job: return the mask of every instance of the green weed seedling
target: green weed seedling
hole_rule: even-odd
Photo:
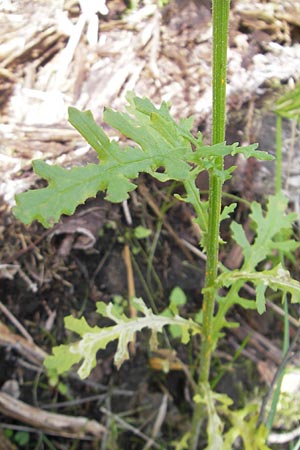
[[[195,136],[191,133],[193,118],[185,118],[176,122],[170,114],[168,105],[164,103],[157,107],[148,99],[129,94],[127,112],[119,112],[105,108],[103,121],[136,144],[122,146],[114,140],[110,140],[101,127],[97,125],[90,111],[83,112],[69,107],[69,121],[97,153],[100,162],[67,170],[55,165],[51,166],[40,160],[32,162],[35,173],[49,182],[47,187],[16,195],[14,214],[26,225],[37,219],[44,227],[50,227],[59,220],[62,214],[71,215],[79,205],[103,190],[108,202],[123,202],[136,187],[135,181],[140,173],[145,173],[162,182],[171,180],[182,183],[186,195],[177,196],[178,200],[188,203],[194,208],[195,220],[202,232],[200,245],[207,255],[205,286],[196,317],[181,317],[180,306],[187,300],[178,291],[179,299],[172,295],[170,306],[160,314],[149,308],[141,298],[133,299],[138,317],[130,318],[112,304],[96,303],[99,315],[110,319],[112,324],[103,328],[90,326],[84,318],[65,317],[65,327],[80,336],[74,343],[53,347],[53,354],[46,358],[45,366],[61,374],[68,371],[76,364],[80,364],[78,371],[79,377],[86,378],[96,364],[96,353],[113,341],[118,341],[114,359],[118,369],[129,356],[128,345],[136,339],[136,334],[146,329],[151,329],[150,346],[156,348],[158,341],[157,334],[171,326],[184,345],[199,334],[201,341],[194,390],[194,411],[190,431],[175,444],[175,448],[197,450],[200,432],[206,426],[206,448],[212,450],[232,450],[237,439],[241,439],[246,450],[266,450],[267,428],[262,424],[257,428],[258,406],[250,404],[236,411],[228,395],[216,393],[210,386],[210,372],[211,358],[225,329],[239,325],[228,320],[227,313],[235,305],[248,309],[256,309],[261,315],[265,310],[267,290],[280,291],[288,295],[292,302],[300,302],[300,285],[280,263],[266,266],[262,264],[277,252],[293,252],[299,245],[291,237],[296,214],[287,212],[287,199],[279,192],[268,199],[266,209],[256,202],[252,202],[250,215],[255,232],[254,242],[249,242],[241,225],[233,221],[231,225],[232,237],[241,248],[243,255],[243,266],[238,270],[218,272],[219,247],[222,243],[219,233],[220,221],[229,218],[235,207],[235,203],[221,209],[222,185],[229,178],[236,167],[224,168],[224,156],[241,154],[246,158],[253,157],[262,160],[273,159],[265,152],[257,150],[257,145],[240,146],[236,143],[228,146],[224,140],[225,128],[226,64],[229,6],[229,0],[213,0],[213,115],[212,145],[203,145],[201,133]],[[205,170],[209,175],[209,201],[202,198],[196,184],[197,176]],[[249,281],[256,289],[256,298],[251,299],[242,297],[242,287]]]

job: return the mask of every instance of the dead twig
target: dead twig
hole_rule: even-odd
[[[268,438],[268,443],[271,444],[281,444],[285,443],[290,442],[299,437],[300,435],[300,426],[289,432],[281,433],[280,433],[271,432]]]
[[[160,449],[163,448],[159,445],[151,438],[139,430],[138,428],[134,427],[118,416],[118,415],[114,414],[103,407],[101,407],[100,410],[103,413],[109,416],[110,417],[123,428],[130,431],[134,434],[142,439],[148,443],[154,448]]]
[[[6,393],[0,392],[0,412],[5,415],[20,421],[31,425],[46,432],[53,433],[57,435],[69,438],[83,438],[88,434],[98,438],[100,438],[106,430],[104,426],[94,420],[90,420],[85,417],[75,417],[52,413],[47,412],[39,408],[34,407],[16,399]]]
[[[23,326],[16,318],[1,301],[0,304],[0,310],[20,332],[28,342],[33,343],[33,339],[31,336]]]
[[[16,446],[11,443],[6,437],[3,431],[1,429],[0,431],[0,450],[17,450]]]
[[[40,242],[50,234],[52,233],[52,229],[48,229],[50,230],[47,230],[37,239],[35,241],[24,248],[22,250],[18,251],[9,257],[4,260],[3,263],[7,264],[16,263],[16,262],[20,257],[29,252],[37,247]]]
[[[40,365],[42,361],[43,361],[47,354],[31,340],[29,340],[10,331],[8,327],[0,321],[0,345],[4,346],[8,346],[13,348],[19,353],[26,357],[32,363]]]
[[[156,438],[158,435],[161,429],[163,423],[165,419],[167,411],[169,394],[165,393],[163,396],[161,404],[157,415],[156,418],[151,435],[152,439]],[[144,447],[143,450],[147,450],[152,447],[150,446],[152,445],[150,441],[148,441]]]
[[[128,244],[125,244],[123,252],[123,256],[126,268],[127,274],[128,293],[129,305],[130,316],[131,318],[135,318],[137,316],[137,312],[135,307],[134,306],[132,301],[135,297],[135,288],[133,272],[131,259],[130,250]],[[135,354],[135,343],[134,341],[130,343],[130,349],[132,354]]]

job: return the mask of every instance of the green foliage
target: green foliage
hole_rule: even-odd
[[[118,344],[114,359],[115,365],[119,368],[125,360],[129,358],[128,347],[129,343],[134,341],[137,333],[146,328],[151,330],[150,344],[152,349],[157,348],[157,333],[161,333],[164,326],[169,325],[175,325],[180,327],[182,331],[181,336],[182,343],[187,343],[190,338],[190,333],[194,334],[202,332],[199,324],[195,323],[191,319],[187,320],[176,315],[172,317],[167,317],[153,314],[152,310],[146,306],[142,300],[137,298],[133,300],[134,307],[144,316],[131,319],[117,309],[114,309],[112,303],[107,305],[102,302],[97,302],[97,312],[102,316],[110,319],[116,324],[108,327],[89,326],[84,318],[79,319],[69,316],[65,318],[65,324],[66,328],[77,333],[81,336],[81,340],[69,345],[62,345],[53,348],[53,355],[46,358],[45,365],[48,370],[56,369],[59,375],[69,370],[74,365],[83,361],[78,371],[79,376],[83,378],[87,377],[96,364],[96,355],[98,350],[105,349],[109,343],[118,340]]]
[[[258,272],[249,272],[241,270],[237,270],[222,274],[218,279],[219,283],[227,287],[236,283],[243,282],[252,282],[256,287],[257,293],[256,302],[257,310],[261,315],[265,310],[265,292],[268,287],[276,291],[279,290],[285,293],[290,293],[292,303],[300,303],[300,283],[297,281],[291,278],[289,271],[285,270],[279,263],[279,265],[270,270],[265,270]]]
[[[184,292],[180,287],[176,286],[176,287],[172,289],[169,300],[169,305],[161,314],[164,316],[169,317],[173,317],[174,315],[178,316],[180,307],[185,305],[187,301],[187,300],[186,296]],[[169,328],[170,333],[173,338],[180,338],[182,335],[182,330],[180,326],[176,325],[170,325]]]
[[[300,83],[295,88],[289,91],[278,100],[275,105],[274,112],[281,117],[285,118],[294,119],[299,123],[300,119]]]
[[[190,132],[193,124],[193,118],[183,119],[177,124],[171,116],[166,102],[157,109],[148,99],[131,96],[129,100],[128,113],[121,113],[106,109],[104,113],[104,121],[125,136],[135,142],[139,146],[127,146],[123,148],[115,140],[111,141],[101,128],[95,123],[91,112],[81,112],[73,108],[69,108],[69,121],[96,151],[99,158],[99,164],[89,164],[84,167],[77,167],[70,169],[64,169],[58,166],[51,166],[39,160],[33,162],[33,167],[36,174],[48,181],[47,188],[30,191],[17,195],[14,215],[27,225],[36,219],[46,227],[50,227],[57,222],[62,214],[71,215],[79,204],[83,203],[90,197],[94,197],[100,191],[106,191],[106,199],[112,202],[121,202],[127,198],[129,192],[137,187],[132,181],[140,172],[146,172],[161,181],[174,180],[182,182],[186,190],[186,197],[182,198],[194,206],[198,222],[205,236],[207,229],[207,206],[200,201],[198,189],[195,184],[196,177],[202,170],[215,170],[217,175],[223,179],[230,177],[231,170],[220,172],[213,162],[216,155],[223,156],[231,154],[243,153],[246,157],[255,156],[262,159],[271,159],[265,152],[256,151],[256,145],[240,148],[237,144],[227,145],[223,143],[212,146],[203,146],[201,133],[196,139]]]
[[[281,250],[287,252],[294,250],[300,245],[292,239],[288,240],[286,234],[282,235],[282,232],[288,230],[291,235],[292,230],[292,226],[297,217],[296,213],[286,214],[288,199],[284,197],[282,193],[278,193],[277,195],[269,197],[267,210],[266,214],[263,213],[261,205],[254,201],[251,206],[252,212],[250,216],[253,222],[256,234],[256,237],[253,243],[249,242],[241,225],[232,221],[231,228],[234,240],[242,247],[244,258],[244,262],[241,270],[255,270],[258,264],[269,256],[275,251]]]
[[[231,423],[231,427],[224,437],[224,450],[230,450],[233,448],[233,444],[239,437],[243,442],[245,450],[270,450],[270,448],[265,444],[268,433],[266,428],[263,424],[257,427],[258,413],[258,406],[250,404],[241,409],[233,411],[228,409],[222,411],[230,422]]]
[[[224,156],[241,153],[246,158],[253,157],[263,160],[273,159],[268,153],[256,151],[256,144],[240,148],[237,143],[228,146],[224,141],[226,117],[226,59],[230,0],[212,0],[213,40],[213,66],[212,145],[203,145],[201,132],[196,137],[192,134],[193,118],[182,119],[177,123],[171,116],[166,102],[157,108],[147,99],[129,95],[126,114],[105,109],[104,121],[134,144],[123,146],[115,140],[111,140],[96,123],[90,111],[82,112],[69,107],[69,121],[98,154],[99,163],[68,169],[49,165],[42,161],[33,161],[34,172],[49,183],[47,187],[17,195],[14,213],[25,225],[37,220],[46,227],[50,227],[59,220],[62,214],[71,215],[78,206],[101,191],[106,192],[106,199],[112,202],[122,202],[136,186],[135,180],[140,173],[146,173],[162,182],[170,180],[182,183],[186,194],[175,197],[193,206],[195,219],[202,232],[201,245],[207,253],[206,277],[201,310],[196,313],[197,321],[180,317],[179,312],[187,300],[183,291],[177,287],[171,293],[169,306],[160,314],[156,314],[140,299],[134,299],[133,303],[139,315],[133,319],[125,315],[123,302],[120,298],[107,305],[102,302],[97,303],[97,312],[114,325],[91,327],[84,318],[78,319],[71,316],[65,318],[65,327],[81,336],[75,343],[55,347],[52,355],[46,358],[45,364],[51,376],[52,383],[58,383],[58,375],[71,369],[72,365],[79,365],[78,374],[83,378],[88,376],[96,363],[97,352],[106,348],[109,343],[118,341],[114,361],[118,368],[129,356],[128,345],[135,341],[138,331],[151,330],[150,346],[155,349],[158,335],[167,325],[173,337],[180,338],[182,343],[187,343],[193,334],[201,334],[201,347],[198,362],[199,375],[196,386],[192,376],[190,380],[195,392],[195,405],[191,429],[176,444],[176,450],[197,449],[200,428],[205,410],[207,419],[207,450],[230,450],[241,441],[245,450],[269,450],[266,445],[267,431],[264,426],[257,427],[257,405],[247,405],[239,410],[232,410],[232,400],[211,390],[209,379],[211,358],[223,328],[237,326],[226,318],[228,310],[236,303],[244,308],[256,308],[260,314],[265,310],[266,289],[279,290],[290,296],[292,302],[300,302],[300,285],[278,261],[269,268],[263,266],[265,260],[272,261],[277,253],[290,256],[300,245],[290,237],[295,214],[286,214],[287,200],[280,194],[270,198],[265,214],[260,204],[254,202],[251,207],[251,217],[255,233],[254,242],[249,241],[241,225],[233,222],[231,228],[233,238],[242,249],[244,260],[241,270],[225,271],[218,276],[219,225],[222,220],[229,218],[236,205],[232,204],[221,210],[222,184],[230,178],[235,167],[224,169]],[[300,120],[299,85],[294,91],[285,95],[277,104],[275,110],[280,120],[284,117]],[[203,170],[209,173],[209,200],[202,201],[195,180]],[[241,297],[240,290],[248,281],[256,288],[256,300]],[[133,232],[135,238],[142,239],[150,236],[150,231],[138,226]],[[280,166],[278,164],[276,190],[280,190]],[[140,2],[131,0],[129,7],[135,7]],[[228,288],[226,294],[218,294],[222,287]],[[168,0],[159,0],[161,7]],[[215,300],[219,304],[216,313]]]
[[[246,450],[270,450],[265,443],[267,435],[267,429],[263,426],[257,428],[258,406],[254,404],[247,404],[244,408],[237,410],[230,409],[234,402],[225,394],[220,394],[212,391],[208,384],[202,387],[203,395],[198,394],[193,398],[196,403],[205,404],[208,417],[207,436],[208,434],[208,445],[205,450],[232,450],[240,438],[243,442],[243,448]],[[224,429],[224,417],[229,423],[226,432]]]
[[[214,398],[217,394],[213,393],[210,388],[208,384],[204,385],[202,391],[204,396],[200,396],[198,393],[194,398],[194,401],[199,404],[200,403],[204,404],[206,407],[208,418],[207,432],[208,444],[205,450],[219,450],[224,449],[223,430],[224,425],[219,416],[216,409],[215,399]],[[228,397],[224,395],[220,396],[217,397],[227,400]],[[233,402],[228,398],[229,404]]]
[[[173,314],[178,314],[178,307],[182,306],[186,304],[187,300],[186,296],[184,292],[180,287],[176,286],[171,292],[170,297],[170,303],[169,307]]]
[[[17,431],[14,436],[14,441],[21,447],[22,447],[28,444],[30,439],[30,435],[28,432],[24,431]]]
[[[138,225],[134,230],[134,237],[138,239],[144,239],[150,236],[152,232],[151,231],[151,230],[146,228],[141,225]]]
[[[175,450],[186,450],[190,447],[188,447],[190,438],[190,432],[186,432],[179,441],[174,441],[171,443],[172,447],[174,447]]]
[[[67,170],[57,166],[51,166],[42,161],[34,161],[33,166],[36,173],[49,182],[47,187],[17,195],[14,214],[26,224],[38,219],[46,228],[58,221],[62,214],[72,214],[77,206],[104,190],[108,201],[119,202],[127,198],[130,191],[137,187],[133,181],[142,171],[161,181],[173,180],[181,182],[185,189],[185,195],[176,197],[192,205],[195,211],[195,219],[204,234],[201,243],[206,250],[209,235],[208,222],[208,203],[201,199],[196,184],[196,179],[200,172],[207,171],[221,183],[230,177],[234,167],[222,171],[218,161],[225,156],[241,153],[246,157],[254,157],[265,160],[273,158],[263,152],[256,151],[256,145],[241,147],[236,144],[217,143],[211,146],[203,145],[201,133],[195,138],[190,131],[193,125],[193,118],[183,119],[176,123],[172,118],[165,102],[158,109],[147,99],[143,99],[130,95],[127,113],[121,113],[106,109],[104,115],[105,122],[135,143],[121,147],[118,142],[111,140],[95,122],[90,112],[81,112],[73,108],[69,108],[69,120],[98,154],[99,163]],[[256,235],[253,243],[249,242],[241,225],[232,222],[231,228],[233,238],[241,246],[244,258],[241,270],[225,271],[215,279],[214,284],[202,290],[205,296],[207,292],[218,301],[219,307],[212,321],[211,334],[208,335],[213,349],[217,344],[222,328],[239,325],[226,320],[227,311],[236,303],[245,308],[257,308],[261,314],[265,309],[265,295],[267,287],[290,294],[293,302],[299,301],[300,283],[292,279],[288,271],[278,264],[267,270],[259,270],[259,266],[276,251],[289,254],[300,245],[289,237],[296,214],[286,214],[287,201],[280,193],[269,199],[266,213],[256,201],[252,205],[251,217]],[[113,325],[101,327],[89,325],[84,318],[78,319],[71,316],[65,318],[66,328],[78,334],[81,338],[72,344],[53,347],[53,354],[45,359],[45,365],[50,373],[58,375],[70,370],[74,365],[79,365],[78,373],[81,378],[87,377],[96,364],[97,352],[106,348],[109,343],[117,341],[117,349],[114,356],[114,362],[118,368],[129,356],[128,345],[136,339],[136,334],[146,329],[151,331],[150,345],[153,349],[157,344],[157,335],[167,325],[173,337],[180,338],[183,343],[188,343],[192,334],[201,334],[203,311],[196,313],[197,322],[179,316],[179,310],[188,301],[181,288],[175,287],[170,296],[170,305],[160,314],[154,314],[141,299],[135,299],[133,303],[140,315],[135,318],[128,318],[124,312],[124,306],[116,301],[107,305],[102,302],[97,303],[97,312],[102,316],[113,321]],[[204,404],[208,415],[208,449],[230,449],[238,435],[242,437],[246,449],[267,450],[263,443],[265,438],[264,432],[258,432],[250,447],[250,433],[242,435],[243,414],[247,416],[248,410],[233,413],[229,408],[228,398],[218,397],[208,389],[202,400],[196,399]],[[240,288],[249,280],[256,288],[256,301],[244,298],[239,295]],[[222,420],[217,403],[222,405],[222,412],[232,423],[231,432],[224,433]],[[149,236],[151,231],[139,226],[133,232],[136,239],[143,239]],[[220,221],[229,218],[236,205],[232,204],[223,209],[219,217]],[[230,288],[225,296],[221,297],[216,293],[221,286]],[[181,440],[178,448],[185,448],[189,438],[187,433]],[[247,430],[253,429],[252,419],[247,421]]]
[[[7,439],[11,440],[9,441],[14,441],[19,447],[23,447],[27,445],[29,443],[30,439],[30,433],[26,431],[18,431],[14,432],[10,429],[8,428],[4,430],[4,433]]]
[[[231,224],[232,236],[235,241],[241,246],[244,258],[243,266],[238,270],[223,273],[217,278],[216,283],[220,286],[235,286],[240,287],[247,281],[253,283],[256,287],[257,296],[256,299],[256,306],[259,313],[265,312],[265,293],[267,288],[291,294],[291,301],[295,303],[300,301],[300,283],[292,279],[289,272],[283,268],[280,264],[268,270],[263,270],[257,271],[257,266],[273,254],[279,251],[285,253],[296,250],[300,244],[294,240],[289,238],[292,232],[292,226],[297,216],[295,213],[286,214],[287,200],[280,192],[274,196],[269,197],[267,209],[265,215],[260,204],[253,202],[251,206],[252,212],[250,216],[253,222],[256,235],[253,243],[249,242],[241,225],[234,222]],[[244,307],[250,306],[248,300],[239,297],[233,301]]]
[[[299,248],[299,243],[291,238],[293,222],[297,218],[295,213],[286,214],[287,199],[279,193],[269,198],[265,214],[261,206],[254,201],[251,206],[252,211],[251,216],[256,235],[252,244],[248,239],[241,225],[235,222],[231,223],[232,236],[241,248],[244,259],[242,266],[239,270],[230,271],[226,270],[215,279],[215,287],[220,288],[224,286],[230,288],[226,295],[217,296],[219,308],[213,320],[213,342],[217,342],[222,328],[227,327],[236,327],[239,323],[229,322],[226,318],[227,311],[234,305],[239,305],[245,309],[257,309],[261,315],[265,310],[265,296],[267,288],[284,293],[290,294],[292,303],[300,302],[300,282],[291,278],[290,273],[277,263],[273,268],[263,270],[259,267],[266,259],[269,263],[276,252],[288,253]],[[239,295],[240,290],[246,282],[252,283],[256,289],[256,300],[248,299]]]

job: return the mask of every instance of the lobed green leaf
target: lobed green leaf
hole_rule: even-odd
[[[33,161],[34,172],[49,183],[47,187],[16,195],[15,216],[26,224],[38,219],[47,228],[57,222],[62,214],[72,215],[77,207],[91,197],[95,197],[99,191],[106,191],[106,199],[112,202],[120,202],[127,199],[128,193],[137,187],[133,181],[142,171],[162,181],[171,180],[181,181],[186,189],[186,197],[181,198],[193,205],[204,236],[204,244],[207,230],[207,206],[200,201],[199,192],[195,184],[198,174],[204,170],[215,170],[216,175],[225,179],[230,178],[233,168],[220,172],[215,164],[215,157],[241,152],[248,156],[270,158],[255,150],[255,145],[239,148],[237,144],[227,145],[223,143],[212,146],[203,146],[201,132],[195,138],[190,131],[193,125],[193,118],[183,119],[177,124],[171,116],[166,102],[157,109],[148,99],[135,97],[131,94],[129,101],[128,113],[121,113],[106,109],[104,113],[104,120],[125,136],[135,142],[136,146],[126,146],[122,148],[119,143],[110,139],[96,123],[90,111],[81,112],[74,108],[69,108],[69,121],[95,150],[99,159],[99,164],[89,164],[84,167],[76,167],[69,170],[56,166],[51,166],[42,161]]]
[[[150,329],[152,333],[152,338],[150,342],[154,345],[157,343],[156,334],[161,333],[164,326],[171,325],[175,325],[180,327],[182,331],[181,339],[183,343],[187,343],[190,338],[190,334],[200,333],[201,329],[199,325],[191,320],[187,320],[178,316],[168,317],[153,314],[152,310],[146,306],[141,299],[135,299],[134,304],[137,310],[145,316],[131,319],[125,316],[120,316],[113,308],[113,304],[106,304],[102,302],[97,303],[97,312],[115,322],[115,325],[101,328],[96,326],[92,327],[88,325],[84,318],[79,319],[69,316],[65,318],[65,324],[66,328],[77,333],[81,336],[81,340],[69,345],[62,345],[53,348],[53,355],[48,356],[45,360],[45,366],[49,369],[56,369],[59,374],[70,370],[73,365],[81,362],[78,373],[81,378],[87,377],[96,365],[96,356],[98,351],[105,349],[110,342],[118,341],[117,348],[114,358],[115,365],[119,368],[125,360],[129,358],[128,345],[136,339],[136,333],[146,328]]]
[[[269,197],[266,214],[264,213],[260,204],[254,201],[251,206],[252,210],[250,216],[253,221],[255,227],[256,235],[254,242],[250,244],[243,229],[239,224],[232,222],[231,227],[233,239],[241,246],[244,257],[244,262],[241,270],[251,271],[255,269],[258,264],[272,254],[274,250],[280,249],[284,248],[285,244],[290,248],[296,248],[299,244],[292,240],[287,239],[285,231],[291,234],[293,224],[296,218],[296,213],[291,213],[287,214],[286,211],[288,200],[281,192],[273,196]]]
[[[275,291],[279,290],[285,293],[290,294],[292,303],[300,303],[300,282],[292,278],[288,270],[285,270],[280,263],[279,265],[270,270],[265,270],[258,272],[253,271],[237,270],[223,273],[219,275],[216,281],[217,285],[228,287],[238,283],[252,282],[256,286],[257,292],[257,306],[259,314],[265,312],[265,292],[267,287],[268,287]]]

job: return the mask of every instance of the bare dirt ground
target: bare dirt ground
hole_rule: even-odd
[[[184,373],[172,362],[169,374],[162,373],[160,360],[166,356],[150,357],[142,339],[138,342],[136,355],[118,371],[112,366],[113,347],[99,356],[99,364],[87,381],[82,381],[73,373],[60,380],[48,380],[41,363],[52,346],[67,340],[62,318],[70,313],[85,314],[91,323],[97,320],[94,313],[96,300],[111,301],[116,295],[128,298],[128,285],[133,281],[135,292],[159,310],[163,309],[173,286],[180,286],[189,298],[189,310],[195,313],[201,294],[204,264],[197,252],[197,233],[192,226],[192,212],[183,204],[176,203],[171,195],[179,186],[163,187],[146,178],[141,178],[137,192],[124,205],[110,205],[99,197],[80,208],[74,217],[65,219],[52,230],[44,230],[37,222],[27,228],[16,220],[11,212],[15,194],[41,184],[31,169],[31,159],[41,159],[67,167],[85,164],[95,158],[93,152],[67,122],[67,107],[71,105],[81,109],[90,109],[100,124],[104,106],[124,108],[127,91],[149,96],[153,102],[170,101],[175,118],[195,115],[195,131],[201,130],[209,142],[211,102],[211,14],[209,2],[198,0],[172,1],[160,9],[154,1],[139,2],[138,8],[130,10],[123,0],[107,1],[98,12],[81,9],[75,0],[29,1],[1,0],[0,5],[0,136],[0,410],[1,416],[0,449],[121,449],[172,448],[170,443],[185,431],[190,419],[191,403]],[[264,150],[274,151],[274,117],[269,111],[278,90],[300,79],[300,2],[287,1],[256,1],[237,0],[232,3],[228,60],[228,140],[246,143],[260,140]],[[238,400],[241,392],[251,391],[254,378],[261,386],[267,386],[281,359],[281,343],[272,338],[279,328],[277,312],[273,311],[262,320],[252,315],[240,319],[242,327],[227,338],[222,352],[216,357],[216,366],[230,362],[231,356],[247,336],[251,336],[242,361],[237,362],[232,373],[226,372],[219,386]],[[234,186],[227,188],[253,199],[272,188],[272,168],[249,165],[241,167]],[[285,158],[286,184],[294,209],[299,207],[299,166],[297,157],[290,171],[288,154]],[[157,241],[154,247],[153,239],[137,240],[133,229],[139,225],[149,228]],[[231,266],[236,257],[233,250],[230,255],[222,255],[223,261]],[[131,250],[134,276],[132,280],[126,248]],[[285,123],[286,142],[290,137],[290,123]],[[199,181],[199,186],[206,190],[206,179]],[[189,349],[192,356],[197,351],[197,347]],[[161,218],[161,209],[168,212]]]

